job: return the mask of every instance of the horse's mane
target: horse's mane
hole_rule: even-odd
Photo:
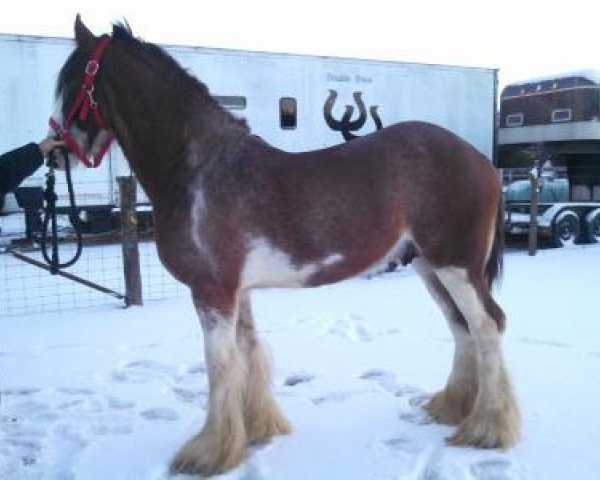
[[[176,82],[178,89],[198,95],[202,98],[204,106],[208,106],[222,110],[229,119],[238,125],[249,131],[249,128],[245,119],[240,119],[232,114],[218,103],[210,94],[208,87],[192,74],[184,68],[170,55],[161,47],[155,44],[144,41],[134,36],[128,23],[125,19],[123,22],[117,22],[113,24],[113,28],[112,35],[113,39],[119,41],[133,49],[138,54],[140,59],[145,59],[152,65],[161,64],[172,75],[171,80]]]
[[[197,90],[203,95],[209,97],[210,93],[206,85],[201,82],[186,70],[171,56],[162,48],[155,44],[146,42],[134,36],[128,23],[126,21],[113,24],[112,38],[131,48],[137,53],[139,58],[143,59],[155,66],[157,61],[177,77],[176,78],[186,87]]]
[[[169,73],[169,79],[176,84],[178,91],[189,92],[189,98],[201,98],[204,107],[220,109],[232,122],[249,131],[246,120],[236,117],[218,103],[210,94],[208,87],[185,69],[160,46],[147,42],[133,36],[131,28],[125,19],[125,21],[113,23],[112,38],[135,53],[137,58],[156,68],[157,64]],[[87,58],[77,48],[72,53],[59,73],[56,88],[56,95],[59,96],[74,73],[83,72]]]

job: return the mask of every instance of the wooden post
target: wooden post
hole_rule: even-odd
[[[136,182],[133,176],[117,177],[120,193],[121,223],[123,262],[126,294],[126,305],[143,305],[141,275],[138,244],[137,225],[137,218],[135,209],[136,195]]]
[[[539,182],[540,168],[538,167],[539,161],[538,159],[530,172],[529,177],[531,185],[530,192],[530,219],[528,237],[528,252],[530,256],[535,256],[537,251],[537,219],[539,195]]]

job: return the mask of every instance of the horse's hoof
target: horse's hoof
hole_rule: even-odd
[[[435,394],[423,407],[426,412],[434,418],[437,423],[448,425],[458,425],[467,417],[474,403],[474,396],[467,394],[460,395],[456,392],[449,391],[446,389]]]
[[[472,412],[459,426],[456,433],[450,437],[446,439],[447,444],[454,446],[470,446],[480,448],[498,448],[506,450],[515,446],[520,436],[520,418],[517,409],[510,409],[506,411],[500,411],[490,412],[485,415]]]
[[[259,444],[266,443],[271,440],[272,437],[279,435],[287,435],[291,433],[292,429],[290,424],[286,418],[280,413],[276,406],[273,405],[274,409],[269,412],[269,419],[262,418],[260,422],[250,421],[246,428],[249,444]]]
[[[225,442],[219,442],[216,437],[208,435],[203,432],[186,443],[171,462],[170,468],[171,474],[192,474],[206,476],[210,476],[228,471],[238,466],[244,460],[246,455],[245,444],[228,444]]]

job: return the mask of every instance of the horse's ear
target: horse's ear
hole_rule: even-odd
[[[88,28],[84,24],[81,19],[80,14],[77,14],[74,27],[75,33],[75,38],[78,48],[88,52],[96,42],[96,38]]]

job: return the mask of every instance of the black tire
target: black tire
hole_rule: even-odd
[[[597,208],[589,213],[586,217],[587,231],[587,238],[588,242],[593,243],[600,243],[600,208]]]
[[[564,210],[558,214],[553,223],[552,234],[554,243],[556,247],[562,247],[575,244],[580,235],[580,219],[578,214],[572,210]]]

